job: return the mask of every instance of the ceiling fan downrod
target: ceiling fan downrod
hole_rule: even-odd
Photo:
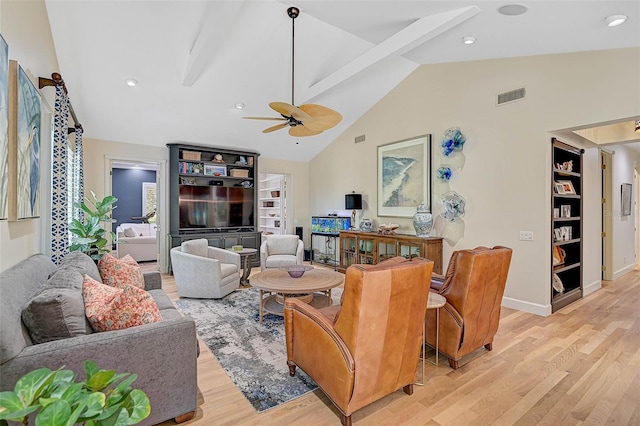
[[[299,15],[300,12],[298,8],[294,7],[291,7],[286,10],[288,15],[292,20],[292,48],[291,67],[292,71],[291,76],[292,85],[291,90],[291,104],[295,106],[294,99],[294,79],[295,73],[294,75],[295,69],[294,65],[295,63],[295,20]]]

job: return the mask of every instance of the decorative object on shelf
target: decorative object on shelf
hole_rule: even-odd
[[[221,154],[215,154],[212,161],[215,162],[222,163],[224,162],[223,157]]]
[[[558,208],[554,208],[553,211],[553,215],[554,219],[560,217],[560,209]]]
[[[437,178],[441,181],[449,181],[452,175],[452,171],[450,167],[446,166],[443,165],[437,169]]]
[[[622,201],[621,199],[622,211],[622,216],[627,216],[631,215],[632,197],[632,184],[628,183],[623,183],[621,186],[621,193]]]
[[[253,183],[249,181],[244,181],[240,183],[240,187],[241,186],[245,188],[249,188],[253,187]]]
[[[245,169],[234,169],[230,170],[230,176],[233,177],[248,178],[249,176],[249,170]]]
[[[269,215],[268,213],[269,217],[275,217],[276,215],[276,213],[269,213]]]
[[[378,216],[406,217],[411,218],[419,201],[423,200],[427,209],[431,210],[431,135],[427,134],[377,147],[378,190],[377,205]]]
[[[239,252],[243,250],[245,248],[241,245],[233,245],[232,248],[233,251]]]
[[[555,266],[563,264],[566,257],[566,253],[565,250],[558,246],[554,246],[553,249],[553,266]]]
[[[200,161],[201,157],[201,153],[196,151],[191,151],[183,150],[182,153],[182,159],[186,160],[199,161]]]
[[[555,187],[558,194],[564,194],[575,195],[576,193],[573,184],[570,180],[558,180],[554,186]]]
[[[559,293],[563,293],[564,291],[564,286],[560,278],[557,274],[553,274],[552,282],[553,289]]]
[[[362,210],[362,194],[357,194],[353,190],[351,194],[345,194],[345,210],[352,210],[351,219],[351,225],[353,229],[356,225],[356,210]]]
[[[451,191],[443,195],[442,202],[443,210],[441,214],[445,219],[452,222],[459,218],[464,216],[465,212],[465,207],[466,201],[461,195],[454,191]]]
[[[240,156],[238,161],[235,162],[235,164],[240,165],[247,165],[247,161],[245,156]]]
[[[360,231],[367,232],[371,232],[373,229],[373,224],[371,220],[369,219],[363,218],[360,223],[359,226]]]
[[[314,269],[312,266],[306,265],[289,265],[291,266],[286,266],[281,268],[281,270],[283,270],[287,272],[292,278],[297,278],[302,277],[305,272]]]
[[[554,164],[554,168],[559,171],[565,171],[572,172],[573,170],[573,160],[571,160],[561,163],[556,163]]]
[[[279,228],[280,226],[280,222],[281,224],[280,220],[274,220],[274,227]]]
[[[570,241],[572,238],[572,227],[570,226],[562,226],[564,227],[554,228],[554,235],[555,241]]]
[[[431,231],[433,227],[433,217],[424,204],[425,203],[421,203],[417,208],[417,210],[413,218],[413,225],[416,232],[416,236],[421,237],[429,237]]]
[[[446,130],[443,136],[443,139],[441,143],[442,152],[445,157],[449,157],[455,155],[457,152],[461,152],[466,141],[466,136],[464,136],[458,127],[453,127]]]
[[[571,216],[571,206],[569,205],[561,205],[561,217],[564,218],[570,218]]]
[[[280,197],[280,191],[278,190],[274,190],[276,191],[270,191],[271,197],[276,198]]]
[[[389,223],[385,224],[380,224],[378,227],[378,231],[380,234],[387,235],[394,235],[397,228],[399,228],[399,224]]]

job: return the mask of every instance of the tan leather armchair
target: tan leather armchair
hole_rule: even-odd
[[[488,351],[492,350],[492,342],[498,328],[502,300],[512,253],[510,248],[497,246],[493,248],[479,247],[474,249],[455,251],[452,255],[445,276],[433,276],[430,289],[445,297],[447,301],[445,306],[440,308],[439,325],[439,351],[448,357],[450,366],[456,370],[459,366],[459,360],[464,356],[484,346]],[[436,309],[427,310],[425,324],[426,328],[425,342],[435,348],[436,336]]]
[[[296,366],[305,371],[319,386],[340,411],[342,425],[350,425],[353,412],[401,388],[411,396],[422,342],[422,325],[424,320],[433,262],[425,259],[417,258],[408,260],[399,256],[373,265],[352,265],[347,269],[341,306],[318,309],[293,298],[286,299],[284,308],[287,356],[291,376],[295,375]]]

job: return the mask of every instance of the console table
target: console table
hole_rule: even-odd
[[[406,258],[421,257],[434,261],[433,273],[442,274],[442,237],[428,237],[424,238],[406,234],[399,234],[387,235],[374,232],[350,231],[340,231],[340,264],[338,270],[344,273],[350,264],[376,264],[386,259],[397,256],[402,256]]]

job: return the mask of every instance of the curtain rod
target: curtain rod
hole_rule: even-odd
[[[39,88],[41,89],[48,86],[61,86],[66,94],[68,94],[68,91],[64,82],[64,81],[59,73],[51,73],[51,79],[39,77]],[[68,129],[68,133],[74,132],[76,127],[82,129],[82,126],[79,122],[72,105],[69,100],[69,110],[73,119],[75,124],[75,128],[70,128]]]

